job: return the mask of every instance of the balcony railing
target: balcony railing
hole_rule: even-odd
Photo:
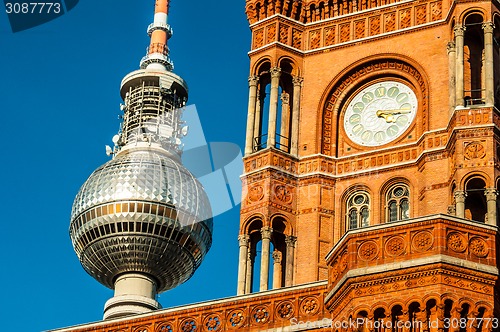
[[[275,141],[274,148],[275,148],[286,153],[290,153],[290,140],[289,138],[279,134],[275,134]],[[253,151],[255,152],[266,148],[267,146],[267,138],[268,134],[264,134],[254,138]]]

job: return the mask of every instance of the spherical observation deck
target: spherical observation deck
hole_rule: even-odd
[[[150,277],[155,281],[157,293],[176,287],[188,279],[200,264],[211,246],[212,236],[212,220],[210,204],[202,186],[187,169],[183,167],[177,155],[172,155],[160,148],[126,147],[117,154],[115,158],[98,168],[82,186],[74,201],[71,217],[70,234],[73,246],[85,270],[102,284],[113,289],[117,278],[121,275],[132,273],[140,273]]]

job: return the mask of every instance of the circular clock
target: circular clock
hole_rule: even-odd
[[[363,146],[379,146],[390,142],[401,136],[409,127],[413,121],[417,112],[417,106],[418,104],[416,96],[412,89],[402,83],[394,81],[383,81],[371,85],[358,92],[352,99],[347,106],[344,116],[344,129],[351,140],[356,143]]]

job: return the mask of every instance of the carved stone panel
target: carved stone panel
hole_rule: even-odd
[[[384,15],[384,27],[385,32],[391,32],[396,30],[396,15],[393,11],[392,13],[388,13]]]
[[[381,31],[380,26],[380,16],[369,17],[369,35],[371,36],[375,35],[380,34]]]
[[[379,250],[378,246],[376,242],[372,240],[369,240],[364,242],[359,246],[358,251],[358,255],[361,260],[365,261],[369,261],[374,259],[377,257]]]
[[[439,1],[431,3],[431,20],[434,21],[440,20],[442,17],[442,5],[441,1]]]
[[[350,23],[343,23],[345,24],[341,24],[339,30],[340,28],[340,36],[339,38],[341,43],[344,42],[346,42],[350,40]]]
[[[428,250],[433,246],[434,241],[434,237],[432,233],[430,231],[424,230],[425,231],[420,231],[413,235],[412,242],[412,247],[415,251],[420,252]]]
[[[284,24],[280,24],[279,31],[279,42],[280,42],[284,44],[289,44],[289,26]]]
[[[425,4],[421,5],[416,7],[416,25],[425,24],[427,21],[427,5]]]
[[[264,29],[260,29],[256,31],[255,32],[254,37],[253,46],[254,50],[256,48],[262,47],[264,44]]]
[[[354,31],[355,35],[355,39],[359,39],[365,37],[365,20],[359,20],[354,23],[355,27]]]
[[[407,28],[411,26],[411,10],[408,8],[400,11],[400,28],[405,29],[403,28]]]
[[[385,251],[386,255],[391,256],[397,256],[401,255],[405,252],[406,246],[405,239],[401,236],[393,236],[386,241],[385,246]]]
[[[292,34],[292,47],[299,49],[303,48],[302,47],[302,32],[300,31],[301,30],[293,29]]]
[[[277,25],[273,24],[267,27],[267,43],[271,43],[275,41],[276,39],[276,26]]]
[[[481,142],[471,142],[465,146],[464,153],[464,158],[467,160],[477,159],[481,159],[485,157],[486,153],[486,149],[484,147]]]
[[[467,247],[467,243],[466,239],[464,235],[457,232],[450,232],[447,236],[447,247],[453,251],[460,253],[464,252],[465,251]]]
[[[324,31],[324,45],[326,46],[330,46],[335,44],[335,31],[336,33],[335,24],[334,26],[325,28]]]
[[[320,48],[321,35],[321,31],[322,30],[318,29],[310,32],[309,36],[310,46],[309,45],[310,49]]]

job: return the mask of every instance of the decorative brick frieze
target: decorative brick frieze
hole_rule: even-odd
[[[153,313],[137,316],[128,320],[104,321],[80,327],[71,328],[71,332],[155,332],[194,331],[262,331],[291,325],[291,319],[310,321],[320,320],[329,317],[323,306],[326,287],[326,282],[320,282],[279,291],[271,291],[192,305],[171,309],[157,311]]]
[[[406,303],[407,307],[413,302],[417,304],[412,310],[419,312],[434,302],[427,302],[436,294],[450,294],[448,304],[458,308],[462,298],[474,298],[473,306],[485,312],[493,309],[494,288],[498,277],[498,270],[496,264],[496,247],[497,235],[494,227],[478,223],[466,222],[443,215],[377,226],[372,230],[368,229],[347,233],[337,244],[327,257],[329,269],[329,291],[324,305],[331,311],[333,321],[356,315],[358,309],[364,305],[365,311],[371,313],[381,306],[390,309],[390,303]],[[444,301],[437,296],[435,300]],[[483,303],[490,303],[485,308]]]
[[[482,227],[483,224],[464,223],[452,218],[443,215],[432,218],[418,218],[413,221],[408,221],[379,225],[372,231],[368,228],[362,232],[348,232],[328,255],[327,260],[329,267],[329,284],[333,289],[347,272],[362,268],[376,267],[397,262],[408,261],[438,255],[446,255],[457,259],[485,265],[495,266],[496,251],[495,246],[495,231],[488,227]]]
[[[303,9],[301,2],[297,2],[299,13],[278,11],[276,6],[271,7],[275,2],[270,1],[267,8],[257,0],[247,1],[247,13],[249,21],[253,24],[254,38],[253,49],[275,42],[276,30],[280,33],[279,42],[303,51],[312,50],[376,36],[401,30],[406,30],[442,20],[442,1],[436,1],[416,2],[412,5],[395,3],[390,6],[378,7],[375,3],[371,9],[360,11],[363,6],[359,3],[358,10],[353,7],[347,7],[339,9],[335,12],[332,6],[331,13],[314,14],[318,11],[309,12],[309,2]],[[271,38],[266,38],[265,42],[262,27],[270,21],[281,21],[278,28],[273,24]],[[303,40],[303,34],[306,30],[308,42],[304,45]],[[297,25],[289,32],[289,25]],[[345,4],[349,2],[357,3],[357,1],[347,0]],[[276,13],[280,15],[269,18]],[[288,36],[291,31],[292,37]]]

